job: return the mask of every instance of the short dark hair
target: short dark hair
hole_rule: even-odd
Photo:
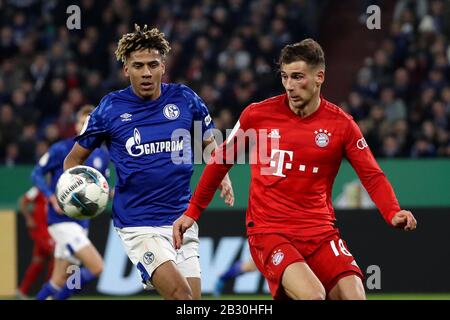
[[[308,65],[314,67],[319,66],[325,68],[325,58],[323,50],[319,44],[314,39],[309,38],[296,43],[286,45],[281,51],[278,63],[279,67],[283,64],[287,64],[298,61],[304,61]]]
[[[137,50],[146,49],[153,49],[158,50],[160,54],[164,57],[171,49],[168,41],[164,38],[164,33],[160,32],[157,28],[149,29],[146,24],[142,29],[139,25],[135,24],[135,28],[134,32],[123,35],[121,39],[119,40],[117,49],[115,53],[117,60],[125,63],[130,53]]]

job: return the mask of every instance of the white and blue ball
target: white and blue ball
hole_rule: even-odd
[[[109,197],[109,186],[105,177],[97,170],[88,166],[80,165],[65,171],[60,177],[57,183],[55,194],[59,205],[66,215],[72,218],[84,220],[94,218],[104,211],[107,205]]]

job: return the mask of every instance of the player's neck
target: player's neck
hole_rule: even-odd
[[[133,86],[131,86],[133,93],[138,97],[144,100],[148,100],[153,101],[157,99],[161,96],[161,86],[158,87],[153,94],[154,95],[148,96],[143,96],[138,93]]]
[[[317,111],[319,107],[321,102],[320,95],[316,95],[318,96],[312,98],[309,102],[309,103],[303,106],[299,107],[294,107],[289,104],[290,109],[297,115],[303,118],[310,116],[312,114]]]

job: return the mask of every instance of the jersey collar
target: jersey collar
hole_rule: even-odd
[[[282,111],[286,114],[291,118],[295,119],[298,121],[304,122],[308,122],[317,117],[323,110],[325,106],[326,102],[326,101],[322,95],[321,93],[320,98],[320,103],[318,109],[307,117],[303,118],[294,113],[289,107],[287,94],[285,93],[283,97],[281,107]]]

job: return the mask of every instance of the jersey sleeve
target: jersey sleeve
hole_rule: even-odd
[[[193,120],[197,122],[201,122],[202,130],[203,135],[207,130],[215,128],[208,109],[205,103],[200,96],[199,96],[192,90],[186,86],[182,86],[184,96],[185,96],[188,101],[188,104],[193,113]]]
[[[92,150],[100,146],[108,137],[108,119],[105,112],[110,103],[110,98],[106,96],[87,118],[81,131],[79,136],[74,139],[84,148]]]
[[[53,193],[48,184],[46,178],[47,173],[51,172],[55,169],[59,167],[64,160],[65,155],[66,156],[67,152],[64,148],[64,144],[58,143],[50,147],[49,151],[41,157],[38,163],[34,168],[31,175],[32,181],[35,186],[44,193],[45,197],[50,197]]]
[[[253,103],[243,110],[239,118],[238,123],[239,121],[239,126],[241,130],[245,131],[252,128],[251,121],[251,113],[254,107]]]
[[[232,167],[240,152],[245,152],[245,132],[249,127],[249,112],[250,108],[249,107],[244,110],[234,128],[225,142],[216,149],[205,168],[194,192],[187,210],[184,214],[196,220],[198,220],[203,210],[208,206],[221,182],[227,173]]]
[[[390,225],[392,225],[391,221],[393,217],[400,209],[399,204],[392,187],[388,180],[376,161],[358,126],[353,120],[349,120],[345,138],[345,153],[346,157],[349,161],[359,177],[363,185],[378,208],[386,222]]]

